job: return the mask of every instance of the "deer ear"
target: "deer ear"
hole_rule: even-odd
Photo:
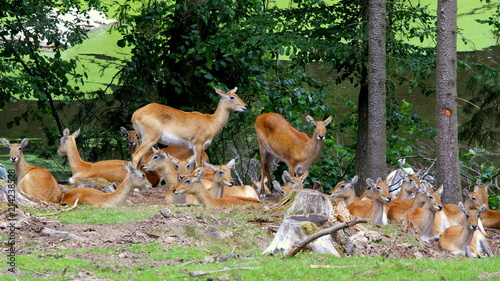
[[[29,142],[28,138],[25,138],[21,141],[20,146],[21,149],[25,147]]]
[[[75,138],[76,139],[80,134],[81,133],[80,128],[76,130],[73,134],[73,138]]]
[[[359,178],[356,174],[351,180],[351,184],[354,185],[356,184]]]
[[[314,119],[309,115],[306,115],[306,121],[312,124],[313,125],[317,124],[316,123]]]
[[[5,147],[10,148],[11,144],[10,143],[7,139],[2,139],[2,143]]]
[[[366,184],[369,186],[375,186],[375,184],[371,178],[367,178],[366,180]]]
[[[70,132],[68,128],[65,128],[63,131],[63,137],[66,137],[70,135]]]
[[[124,134],[128,136],[129,134],[126,128],[122,127],[120,127],[120,131]]]
[[[229,169],[233,170],[235,166],[235,159],[232,159],[225,165],[228,166]]]
[[[325,122],[325,126],[328,126],[332,120],[333,118],[334,117],[330,116],[323,122]]]

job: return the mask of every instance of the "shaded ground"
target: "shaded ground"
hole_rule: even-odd
[[[262,206],[248,206],[233,208],[184,207],[173,211],[170,207],[160,208],[160,212],[152,217],[130,223],[108,224],[63,224],[50,217],[37,217],[27,214],[18,230],[18,254],[25,254],[33,252],[54,252],[44,255],[57,258],[61,249],[76,250],[85,250],[70,255],[75,258],[104,261],[119,258],[123,267],[133,267],[139,264],[161,265],[186,263],[183,259],[155,261],[145,259],[141,253],[133,253],[127,250],[131,245],[146,243],[159,243],[165,250],[174,245],[205,247],[215,243],[231,248],[236,247],[243,249],[256,248],[263,251],[271,242],[282,221],[282,216],[268,211],[275,203],[275,199],[267,202]],[[339,234],[355,242],[350,245],[344,238],[338,239],[344,244],[340,247],[345,254],[360,256],[382,256],[390,258],[449,258],[453,256],[437,248],[437,242],[431,243],[418,242],[403,231],[399,225],[379,226],[364,224],[359,228],[342,230]],[[129,201],[128,205],[163,205],[164,188],[160,187],[148,191],[134,192]],[[494,254],[500,255],[500,231],[488,229],[488,241]],[[244,220],[253,227],[234,228],[232,226],[241,225],[241,219],[221,219],[219,215],[243,213],[254,215]],[[116,255],[112,255],[85,251],[96,247],[107,249],[117,249]],[[5,217],[3,217],[0,226],[5,231]],[[213,258],[218,259],[233,258],[226,255]]]

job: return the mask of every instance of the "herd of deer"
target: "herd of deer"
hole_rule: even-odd
[[[331,190],[330,195],[342,201],[353,216],[365,218],[376,224],[388,225],[389,220],[399,222],[413,230],[423,242],[438,242],[439,247],[454,254],[474,257],[491,256],[492,254],[485,237],[486,233],[485,228],[493,228],[500,229],[500,211],[490,210],[488,203],[488,188],[492,182],[483,185],[479,179],[475,185],[473,191],[463,190],[465,198],[464,203],[442,205],[441,200],[442,186],[435,191],[419,180],[418,173],[406,174],[401,170],[397,170],[401,173],[392,179],[384,181],[379,178],[376,183],[370,179],[366,180],[367,185],[366,189],[361,196],[357,197],[354,188],[358,179],[357,175],[350,181],[343,181],[339,183]],[[395,196],[389,192],[388,186],[400,180],[402,181],[399,193]]]
[[[107,160],[93,163],[84,161],[80,156],[76,143],[80,130],[71,133],[65,128],[57,151],[60,156],[67,156],[72,174],[69,183],[88,178],[102,178],[119,184],[113,192],[108,193],[92,188],[79,187],[63,192],[56,179],[44,168],[29,165],[23,157],[23,148],[29,143],[26,138],[19,143],[11,143],[4,138],[1,143],[10,149],[10,159],[14,164],[18,180],[18,188],[26,194],[50,203],[83,204],[102,207],[123,205],[135,188],[150,188],[164,182],[167,189],[165,196],[165,204],[191,203],[212,206],[229,206],[260,203],[267,192],[288,194],[292,189],[302,188],[310,167],[320,153],[326,134],[326,128],[332,119],[331,115],[325,121],[316,121],[308,115],[305,119],[315,127],[312,138],[297,130],[280,115],[275,113],[264,113],[255,120],[255,129],[260,151],[260,181],[254,180],[253,185],[237,186],[231,176],[231,170],[235,165],[234,159],[223,165],[211,165],[205,151],[216,134],[225,126],[232,111],[243,112],[248,107],[236,94],[237,87],[225,93],[215,87],[215,92],[221,97],[214,114],[203,114],[199,112],[187,112],[156,103],[149,104],[135,111],[131,119],[134,130],[129,131],[122,127],[121,131],[128,136],[132,161],[125,164],[123,160]],[[484,236],[485,232],[483,226],[500,228],[500,212],[489,209],[487,203],[487,186],[478,185],[477,190],[467,193],[465,203],[441,205],[440,190],[432,191],[422,185],[416,175],[405,175],[401,189],[397,197],[388,192],[388,183],[380,179],[376,182],[367,178],[368,185],[362,197],[357,197],[353,187],[358,177],[349,182],[341,182],[330,192],[333,197],[341,198],[352,215],[369,219],[376,224],[387,224],[388,219],[396,221],[409,220],[424,241],[432,241],[438,238],[440,247],[454,253],[463,253],[473,257],[491,254]],[[276,158],[286,163],[289,169],[283,173],[286,183],[282,186],[276,181],[272,181],[270,170],[272,162]],[[160,149],[154,148],[158,143],[167,147]],[[270,184],[270,188],[265,187],[266,181]]]

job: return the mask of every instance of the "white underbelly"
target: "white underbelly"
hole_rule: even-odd
[[[193,144],[190,142],[184,139],[172,134],[165,133],[160,137],[159,142],[160,143],[164,145],[171,146],[183,147],[187,147],[191,149],[193,148]]]

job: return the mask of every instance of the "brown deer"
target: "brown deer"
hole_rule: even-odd
[[[326,135],[326,128],[332,120],[331,116],[324,121],[315,121],[311,116],[307,115],[305,119],[315,127],[313,136],[309,139],[308,135],[295,129],[282,115],[275,113],[265,113],[256,118],[255,127],[260,150],[261,180],[262,187],[265,178],[272,180],[271,176],[270,167],[274,159],[277,158],[287,164],[290,176],[299,177],[306,173],[319,154],[323,145]],[[261,192],[261,196],[266,195]]]
[[[467,219],[463,225],[457,225],[451,226],[444,231],[440,237],[438,244],[439,248],[450,252],[456,255],[461,255],[469,257],[475,257],[476,255],[472,253],[470,248],[470,244],[473,238],[474,232],[479,231],[478,221],[480,214],[486,211],[486,205],[483,205],[476,210],[474,209],[468,209],[464,206],[462,202],[459,202],[458,205],[461,211],[463,212]],[[482,245],[487,247],[487,244],[483,244]]]
[[[132,157],[132,162],[137,168],[140,160],[152,146],[158,143],[168,146],[182,146],[187,147],[195,153],[197,166],[202,166],[202,153],[210,144],[215,135],[226,125],[231,111],[237,111],[241,112],[247,110],[247,105],[236,95],[237,87],[225,93],[215,87],[215,91],[220,97],[220,101],[214,114],[205,114],[198,112],[186,112],[164,105],[153,103],[147,105],[135,111],[132,116],[132,122],[134,129],[140,135],[141,143],[135,152]]]
[[[2,144],[10,150],[10,161],[14,163],[14,167],[17,177],[17,184],[19,189],[23,192],[35,198],[52,203],[59,203],[62,195],[62,190],[57,181],[52,174],[45,169],[37,166],[32,166],[27,163],[24,157],[23,148],[28,144],[29,140],[25,138],[19,143],[10,143],[7,139],[2,139]]]
[[[413,211],[407,218],[412,224],[417,234],[423,242],[430,242],[435,241],[439,238],[439,234],[443,232],[443,226],[439,222],[435,220],[436,216],[436,212],[441,211],[443,207],[442,208],[441,198],[442,188],[439,189],[431,193],[422,185],[421,190],[426,196],[426,200],[424,206]]]
[[[62,203],[73,205],[78,200],[77,205],[88,205],[98,207],[111,207],[123,205],[135,188],[151,189],[151,185],[147,179],[145,173],[135,169],[129,161],[127,166],[123,165],[127,173],[125,178],[119,185],[114,192],[109,193],[105,193],[99,190],[92,188],[75,188],[68,191],[63,195]]]
[[[122,183],[127,173],[127,171],[122,164],[123,160],[106,160],[93,163],[84,161],[79,154],[76,143],[76,139],[80,133],[80,129],[76,130],[72,135],[67,127],[63,132],[63,135],[60,139],[60,143],[57,152],[60,156],[67,156],[72,173],[72,177],[69,179],[70,183],[74,183],[76,179],[95,178],[103,178],[110,182]]]
[[[194,195],[200,204],[208,206],[213,206],[217,207],[226,206],[231,206],[253,204],[261,204],[261,201],[257,199],[245,197],[241,197],[219,198],[213,196],[205,187],[202,183],[201,179],[204,175],[206,169],[201,167],[196,169],[193,173],[185,177],[173,191],[176,194],[181,194],[185,193]]]

